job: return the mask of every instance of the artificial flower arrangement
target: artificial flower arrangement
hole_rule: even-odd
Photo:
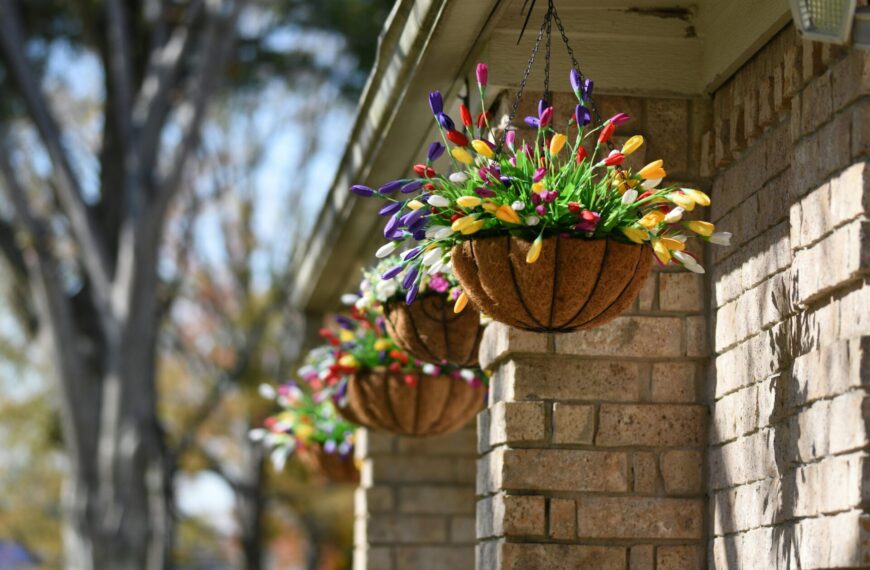
[[[472,307],[458,313],[452,309],[462,290],[449,264],[438,262],[431,265],[419,281],[418,298],[414,304],[405,304],[411,282],[409,278],[410,269],[390,274],[391,268],[400,267],[402,256],[389,254],[391,242],[377,253],[378,257],[384,257],[378,264],[364,271],[358,294],[343,299],[363,312],[373,312],[383,314],[387,334],[402,350],[419,359],[438,364],[451,364],[461,366],[476,366],[478,361],[478,350],[484,327],[480,313]],[[412,252],[405,252],[404,256],[414,256]]]
[[[618,149],[613,147],[614,130],[631,119],[623,112],[593,125],[592,82],[572,69],[569,82],[578,101],[565,133],[553,129],[554,108],[545,100],[539,102],[537,116],[525,117],[525,124],[536,132],[531,143],[519,143],[511,125],[500,131],[486,112],[474,119],[466,105],[460,105],[461,127],[445,112],[441,94],[436,91],[429,94],[429,102],[441,139],[429,145],[426,162],[414,166],[417,177],[394,180],[375,189],[359,184],[350,189],[358,195],[388,201],[379,214],[389,217],[383,232],[393,248],[408,239],[417,242],[396,266],[384,272],[385,279],[404,271],[408,303],[413,302],[428,268],[451,262],[464,291],[456,300],[457,308],[463,307],[469,294],[480,310],[494,318],[533,330],[572,330],[608,320],[632,302],[649,269],[649,256],[640,256],[641,247],[650,249],[661,265],[675,263],[695,273],[705,272],[695,256],[686,249],[687,238],[696,238],[716,244],[729,245],[730,233],[717,231],[711,222],[682,219],[685,213],[710,204],[709,196],[697,189],[661,185],[667,174],[662,160],[655,160],[634,173],[622,163],[645,142],[641,135],[632,136]],[[574,316],[570,295],[579,296],[581,314],[587,301],[593,310],[559,325],[553,313]],[[487,66],[479,63],[476,73],[482,108],[487,84]],[[546,269],[538,272],[520,266],[546,259]],[[535,322],[510,322],[510,314],[523,312]],[[552,299],[537,311],[529,304],[552,293]],[[557,265],[571,270],[560,286]],[[445,154],[449,163],[439,171],[435,165]],[[498,291],[512,280],[517,291]],[[540,290],[547,277],[552,277],[549,291]],[[590,267],[581,270],[570,266],[572,262]],[[614,257],[630,261],[613,262]],[[538,290],[527,290],[534,283]],[[578,289],[589,295],[577,295]]]
[[[424,363],[400,349],[387,334],[383,316],[372,310],[367,310],[353,306],[349,315],[336,317],[337,330],[321,329],[321,335],[328,343],[311,351],[299,375],[314,389],[329,394],[337,405],[338,412],[350,421],[368,428],[404,435],[424,436],[441,434],[460,428],[481,409],[485,393],[486,375],[480,369],[459,367],[451,364]]]
[[[282,410],[264,420],[264,427],[252,431],[251,436],[264,442],[272,451],[271,456],[276,468],[282,468],[288,456],[295,453],[310,467],[334,480],[353,481],[358,478],[358,471],[353,461],[354,434],[356,426],[339,415],[331,398],[300,386],[295,381],[287,381],[276,388],[268,384],[260,385],[261,396],[275,401]]]

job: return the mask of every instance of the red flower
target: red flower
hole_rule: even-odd
[[[429,191],[434,191],[436,190],[435,186],[431,183],[428,183],[424,184],[423,188]]]
[[[600,133],[598,139],[598,143],[601,144],[606,143],[612,136],[615,129],[615,126],[613,122],[608,122],[604,127]]]
[[[451,224],[457,220],[463,217],[464,217],[464,215],[460,213],[455,213],[455,214],[451,216],[450,221]]]
[[[416,164],[413,168],[416,173],[421,177],[432,178],[436,176],[436,172],[432,167],[428,167],[424,164]]]
[[[650,196],[654,192],[650,191],[647,191],[639,195],[636,201],[640,201]]]
[[[451,130],[446,132],[446,138],[451,142],[459,146],[465,147],[469,145],[469,140],[465,135],[458,131],[454,130]]]
[[[470,111],[465,104],[460,104],[460,115],[462,123],[467,127],[472,126],[472,116]]]
[[[583,146],[579,146],[576,153],[576,161],[578,164],[585,160],[587,156],[587,152],[585,148]]]
[[[625,159],[625,155],[617,151],[614,151],[609,155],[605,158],[603,162],[605,166],[614,166],[622,164]]]
[[[570,202],[569,201],[568,206],[569,211],[575,214],[576,214],[580,213],[581,209],[581,207],[579,203],[575,202]]]
[[[405,383],[412,386],[416,385],[417,381],[415,376],[412,374],[405,374],[404,379]]]
[[[490,120],[491,116],[489,112],[485,112],[478,115],[477,122],[477,126],[481,129],[485,128],[487,124]]]

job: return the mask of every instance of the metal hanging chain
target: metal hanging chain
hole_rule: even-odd
[[[523,76],[510,111],[507,125],[497,146],[496,154],[500,153],[505,142],[507,134],[514,121],[522,96],[525,87],[529,77],[545,32],[548,18],[546,18],[540,28]]]
[[[550,91],[549,87],[550,79],[551,54],[552,26],[552,21],[554,13],[554,8],[552,0],[548,0],[548,11],[545,17],[546,31],[545,61],[544,72],[544,85],[543,98],[549,105],[550,101]]]

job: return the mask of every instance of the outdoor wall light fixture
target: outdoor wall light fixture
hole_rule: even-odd
[[[851,41],[857,47],[870,50],[870,8],[865,0],[859,2],[855,0],[789,0],[794,22],[799,31],[805,39],[844,45]]]

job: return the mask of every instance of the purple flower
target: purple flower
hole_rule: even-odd
[[[631,117],[626,113],[620,112],[611,117],[609,121],[616,126],[624,124],[630,121]]]
[[[539,182],[543,179],[546,174],[546,169],[542,168],[538,168],[534,173],[532,179],[533,182],[535,183]]]
[[[417,296],[419,288],[416,282],[407,292],[405,299],[408,306],[413,303]]]
[[[384,236],[390,239],[393,234],[397,231],[400,225],[398,214],[394,214],[388,221],[384,228]]]
[[[479,197],[484,198],[493,197],[497,194],[492,190],[488,188],[484,187],[475,187],[475,192]]]
[[[450,284],[441,274],[437,274],[432,277],[429,283],[429,287],[435,291],[441,293],[446,292],[450,288]]]
[[[398,265],[389,269],[382,274],[381,278],[384,280],[388,280],[393,278],[399,274],[403,269],[403,265]]]
[[[539,193],[533,192],[530,197],[532,203],[536,205],[541,203],[542,199],[541,194]]]
[[[594,82],[590,79],[585,79],[583,83],[583,89],[582,87],[583,96],[584,100],[588,101],[592,95],[594,86]]]
[[[411,212],[407,213],[400,218],[401,225],[407,226],[411,226],[419,220],[426,213],[424,208],[419,208],[416,210],[412,210]]]
[[[404,202],[394,202],[386,205],[379,210],[379,215],[384,216],[390,215],[402,209]]]
[[[511,186],[513,182],[513,178],[508,176],[503,176],[499,178],[501,179],[500,180],[504,186],[509,187]]]
[[[583,88],[581,76],[579,72],[576,69],[572,68],[570,72],[570,82],[573,92],[579,97]]]
[[[516,131],[512,130],[508,130],[505,136],[505,142],[509,149],[513,149],[514,147],[516,136]]]
[[[368,197],[373,196],[374,190],[367,186],[363,185],[354,185],[349,189],[356,194],[363,197]]]
[[[337,315],[336,320],[337,324],[342,328],[348,330],[353,330],[357,327],[354,321],[348,317],[343,315]]]
[[[575,118],[579,126],[585,126],[591,123],[592,119],[590,111],[584,105],[578,104],[575,109]]]
[[[539,216],[544,216],[546,213],[546,206],[542,204],[536,206],[535,210]]]
[[[540,120],[536,117],[528,116],[524,118],[524,121],[529,127],[537,129],[540,125]]]
[[[336,448],[336,446],[335,442],[331,440],[327,440],[323,445],[323,448],[326,453],[331,453],[335,452]]]
[[[419,272],[418,267],[414,266],[409,269],[406,274],[402,282],[402,286],[406,289],[408,289],[413,285],[414,285]]]
[[[550,107],[550,104],[544,99],[540,99],[538,105],[538,116],[541,117],[546,109]]]
[[[408,226],[408,231],[413,234],[415,234],[421,230],[425,230],[426,226],[428,222],[425,218],[422,218],[417,220]]]
[[[420,247],[416,247],[403,253],[402,257],[403,261],[407,261],[415,256],[420,252],[421,248]]]
[[[401,193],[410,193],[414,192],[418,190],[422,187],[423,183],[421,180],[414,180],[401,187]]]
[[[584,232],[594,232],[600,220],[600,214],[587,210],[583,210],[580,214],[580,221],[574,226],[573,230]]]
[[[438,114],[443,112],[443,99],[440,91],[437,90],[429,93],[429,104],[433,115],[437,116]]]
[[[405,184],[406,180],[395,180],[379,187],[378,192],[382,194],[391,194],[397,191]]]
[[[443,154],[445,150],[445,146],[436,140],[435,142],[431,143],[428,149],[427,158],[429,162],[433,162],[439,158]]]
[[[400,240],[404,239],[404,234],[401,229],[395,229],[388,232],[386,230],[384,233],[385,238],[389,240]]]
[[[455,129],[455,125],[453,121],[446,113],[441,112],[436,115],[437,119],[442,128],[448,131],[451,131]]]
[[[426,238],[426,230],[424,229],[418,229],[420,230],[413,231],[412,234],[413,239],[417,241],[420,241]]]

